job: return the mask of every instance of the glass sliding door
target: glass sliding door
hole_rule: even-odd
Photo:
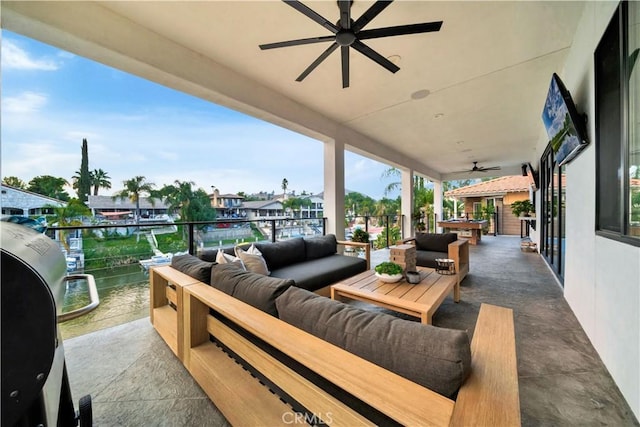
[[[552,150],[549,146],[541,158],[541,214],[540,218],[541,236],[541,253],[562,282],[564,275],[565,219],[565,198],[564,167],[558,167]]]

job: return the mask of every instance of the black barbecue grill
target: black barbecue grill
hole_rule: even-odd
[[[87,426],[92,424],[90,395],[80,399],[79,412],[75,411],[67,376],[62,339],[58,330],[58,323],[82,315],[96,307],[99,303],[95,283],[91,275],[81,275],[67,276],[65,257],[56,243],[45,235],[23,225],[0,221],[1,255],[1,386],[1,416],[2,426]],[[91,303],[87,307],[64,314],[60,312],[68,279],[86,279],[89,286]]]

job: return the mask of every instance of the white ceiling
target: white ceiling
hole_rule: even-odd
[[[540,116],[552,72],[561,73],[584,4],[580,2],[534,1],[458,2],[396,1],[367,25],[366,29],[443,20],[440,32],[366,40],[366,44],[386,58],[397,54],[400,70],[394,75],[351,48],[351,87],[342,89],[339,49],[319,66],[301,83],[294,79],[329,46],[329,42],[261,51],[258,44],[331,34],[327,30],[284,3],[276,1],[143,2],[127,1],[93,3],[75,2],[2,2],[3,27],[190,93],[325,140],[329,138],[343,139],[349,149],[411,168],[434,179],[464,176],[453,172],[470,168],[472,160],[486,166],[500,165],[505,173],[519,173],[522,162],[534,162],[534,150],[545,134]],[[304,1],[306,5],[334,23],[339,19],[336,1]],[[374,2],[354,0],[351,16],[356,19]],[[428,97],[412,100],[412,93],[428,89]]]

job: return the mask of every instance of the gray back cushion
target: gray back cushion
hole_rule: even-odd
[[[212,266],[217,264],[214,262],[210,262],[204,261],[197,257],[189,254],[173,256],[171,260],[171,266],[177,270],[190,276],[204,283],[208,283],[210,278]]]
[[[215,250],[205,250],[198,253],[198,258],[199,258],[204,261],[210,262],[214,262],[216,259],[217,254],[218,250],[214,249]]]
[[[305,260],[305,247],[303,239],[299,237],[272,243],[267,243],[256,245],[257,248],[261,251],[269,270],[273,271],[279,268],[301,262]]]
[[[321,258],[335,254],[337,251],[337,241],[335,235],[331,234],[323,236],[306,238],[305,237],[304,242],[307,260],[311,260]]]
[[[295,283],[291,280],[274,278],[258,274],[243,270],[236,264],[217,264],[211,271],[211,278],[210,282],[211,286],[224,292],[265,312],[277,317],[278,313],[275,303],[275,299]]]
[[[453,397],[470,373],[471,357],[469,337],[465,331],[440,328],[397,318],[390,315],[362,310],[315,294],[296,287],[291,287],[275,300],[280,319],[333,344],[447,397]]]
[[[416,233],[415,237],[416,241],[416,250],[423,250],[439,252],[448,252],[448,245],[457,240],[457,234],[453,233],[445,233],[441,234],[429,233]]]

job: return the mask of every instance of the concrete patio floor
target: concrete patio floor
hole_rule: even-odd
[[[575,426],[579,425],[638,426],[638,423],[562,295],[562,289],[539,254],[520,252],[518,236],[488,236],[477,246],[470,246],[471,271],[462,284],[460,304],[447,299],[434,316],[433,325],[473,331],[480,304],[486,302],[514,309],[522,424],[526,426]],[[152,328],[147,317],[126,324],[66,340],[64,344],[72,392],[76,402],[83,394],[91,394],[93,399],[94,425],[99,426],[226,426],[227,422]],[[371,266],[388,259],[388,251],[375,251]],[[367,305],[361,305],[373,310],[383,310]]]

